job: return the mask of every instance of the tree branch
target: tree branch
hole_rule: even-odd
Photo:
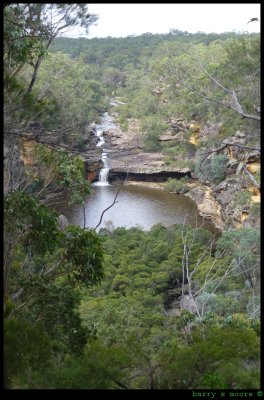
[[[238,101],[236,94],[234,90],[232,91],[232,95],[235,101],[235,107],[231,106],[230,104],[208,96],[203,94],[190,86],[187,82],[180,78],[178,78],[180,82],[181,82],[191,91],[195,93],[199,96],[207,100],[215,102],[240,114],[241,117],[244,118],[251,119],[259,121],[261,120],[261,117],[256,115],[248,114],[243,111],[242,107]]]
[[[231,91],[223,86],[223,85],[218,82],[214,77],[209,74],[209,73],[203,65],[200,60],[198,60],[201,67],[204,72],[208,75],[211,80],[215,82],[217,86],[218,86],[226,92],[228,93],[232,93],[232,91]]]
[[[188,84],[183,78],[178,75],[176,79],[180,82],[191,91],[201,97],[207,100],[215,102],[240,114],[241,118],[253,119],[254,120],[260,121],[261,117],[257,115],[249,114],[245,113],[242,108],[242,107],[237,98],[236,92],[233,89],[232,91],[226,88],[218,82],[212,77],[201,64],[202,68],[213,81],[226,92],[231,93],[235,103],[235,106],[233,106],[229,103],[224,102],[220,100],[208,96],[202,93]],[[177,73],[174,68],[170,71],[174,74]]]
[[[117,380],[112,378],[113,382],[117,384],[118,386],[122,388],[130,390],[128,389],[130,388],[123,383]]]
[[[104,215],[106,211],[107,211],[114,206],[117,202],[116,200],[117,200],[118,195],[122,188],[124,184],[128,177],[128,172],[126,177],[125,180],[122,181],[120,186],[117,191],[115,195],[113,203],[102,212],[99,223],[97,224],[95,228],[92,229],[96,230],[99,227],[102,221]]]
[[[246,173],[253,184],[254,186],[260,190],[260,184],[257,183],[254,177],[248,170],[245,165],[243,165],[243,169],[245,173]]]

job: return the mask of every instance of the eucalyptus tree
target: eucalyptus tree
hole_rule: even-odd
[[[80,26],[87,31],[90,25],[97,20],[96,16],[89,13],[87,4],[61,4],[57,3],[51,4],[35,4],[31,3],[25,4],[16,4],[8,3],[4,9],[4,112],[5,132],[9,134],[23,135],[29,128],[32,122],[39,125],[38,117],[53,103],[47,105],[47,100],[40,99],[32,92],[35,85],[38,72],[43,59],[48,56],[48,50],[50,45],[55,38],[74,26]],[[20,75],[23,67],[28,67],[28,73],[26,78]]]
[[[88,31],[88,27],[97,20],[96,16],[88,12],[88,5],[84,3],[76,4],[50,3],[41,3],[15,4],[9,3],[4,10],[4,25],[5,65],[11,75],[16,75],[25,63],[29,63],[33,68],[33,73],[29,84],[26,91],[27,94],[31,92],[35,82],[37,73],[43,57],[53,40],[72,26],[80,26],[84,28]]]

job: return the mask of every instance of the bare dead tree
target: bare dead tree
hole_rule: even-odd
[[[211,257],[213,245],[215,241],[215,237],[209,240],[207,246],[204,250],[201,255],[197,260],[194,268],[191,272],[190,267],[189,258],[191,254],[193,247],[195,243],[195,232],[203,227],[206,222],[204,218],[202,222],[198,227],[198,222],[196,218],[196,226],[192,233],[191,241],[188,236],[188,231],[184,232],[186,225],[186,221],[187,215],[185,215],[183,223],[181,232],[183,248],[182,265],[182,299],[185,293],[185,280],[187,280],[188,292],[189,298],[196,310],[197,315],[201,318],[200,312],[198,307],[194,299],[193,288],[193,276],[199,266],[202,262],[208,255],[208,250]]]
[[[93,229],[95,230],[101,225],[103,217],[106,211],[107,211],[111,208],[117,203],[118,203],[117,198],[124,184],[128,177],[128,172],[124,181],[123,179],[116,193],[112,204],[104,210],[103,211],[101,214],[99,222]]]
[[[233,278],[242,275],[249,279],[249,275],[252,274],[252,266],[245,268],[243,266],[244,257],[233,258],[224,269],[221,263],[216,264],[225,255],[225,250],[221,251],[217,256],[212,257],[212,251],[215,239],[216,238],[210,239],[199,257],[193,265],[190,265],[190,257],[195,241],[195,233],[201,226],[195,228],[189,237],[189,232],[184,230],[186,222],[186,217],[182,226],[182,241],[183,245],[182,266],[182,271],[183,279],[187,281],[188,294],[191,305],[199,319],[203,318],[206,311],[206,307],[211,298],[212,298],[221,285],[225,283],[227,279]],[[195,275],[199,270],[200,266],[206,258],[210,262],[205,275],[204,280],[198,289],[196,288],[195,279]],[[255,302],[255,298],[259,299],[258,290],[258,285],[252,283],[251,287],[253,299],[253,310],[249,317],[252,318],[259,312],[259,305]],[[183,280],[182,287],[182,299],[185,294],[185,286]],[[201,298],[201,294],[206,294],[206,298],[202,300]],[[259,276],[256,276],[254,281],[259,282]],[[253,277],[255,274],[255,269],[253,267]]]

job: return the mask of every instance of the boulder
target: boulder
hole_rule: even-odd
[[[250,163],[256,162],[260,160],[260,151],[258,150],[254,150],[249,153],[248,152],[246,156],[246,160],[249,164]]]
[[[61,215],[63,214],[59,215],[58,219],[58,223],[60,230],[64,231],[67,227],[70,224],[68,219],[63,215]]]
[[[191,198],[196,202],[199,214],[203,217],[212,221],[218,230],[223,230],[224,224],[222,218],[222,209],[220,204],[214,196],[211,189],[204,185],[200,185],[191,189],[186,195]]]
[[[212,188],[214,192],[215,193],[222,192],[222,191],[227,189],[228,183],[226,180],[224,181],[223,181],[219,184],[212,187]]]
[[[258,162],[255,162],[247,164],[246,165],[247,170],[253,174],[254,174],[259,171],[260,171],[260,163]]]
[[[219,210],[218,212],[219,206],[215,200],[208,198],[205,197],[203,203],[198,205],[198,210],[201,216],[208,217],[206,218],[211,218],[214,216],[219,216]]]
[[[97,176],[97,172],[95,171],[88,171],[87,174],[87,179],[90,183],[91,182],[95,181]]]
[[[245,133],[238,130],[235,135],[236,138],[245,138],[246,136],[246,134]]]

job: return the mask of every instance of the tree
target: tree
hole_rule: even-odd
[[[74,26],[79,25],[87,29],[92,22],[96,21],[97,17],[88,13],[87,4],[8,4],[4,7],[4,103],[5,145],[8,150],[5,162],[5,174],[8,180],[5,191],[17,189],[25,178],[23,169],[19,162],[21,147],[20,137],[41,142],[53,147],[44,135],[47,128],[52,129],[64,137],[74,130],[78,132],[80,142],[80,132],[87,121],[87,116],[92,118],[87,109],[83,111],[83,105],[77,110],[72,106],[72,113],[66,113],[64,108],[70,104],[79,106],[72,96],[79,98],[85,98],[79,93],[64,93],[64,98],[68,98],[68,103],[60,107],[62,96],[56,96],[55,92],[57,88],[53,81],[53,91],[48,87],[46,82],[42,80],[43,85],[35,90],[37,74],[44,59],[48,54],[47,50],[54,39],[68,28]],[[90,101],[94,101],[96,110],[101,107],[102,94],[97,83],[87,79],[88,71],[83,71],[85,76],[77,91],[86,90],[91,96]],[[66,115],[71,116],[67,121]],[[78,145],[76,137],[74,142]],[[75,76],[79,74],[75,72]]]
[[[227,155],[218,154],[220,155],[214,155],[208,151],[205,153],[201,152],[198,152],[196,162],[195,171],[199,179],[202,181],[205,179],[207,180],[212,184],[218,184],[224,180],[226,175],[226,170],[228,159]],[[207,159],[201,156],[205,154],[207,155]],[[211,156],[211,159],[208,157]]]
[[[240,272],[244,278],[246,284],[251,288],[251,292],[253,304],[249,311],[251,317],[259,315],[260,307],[259,301],[260,291],[260,230],[253,228],[242,228],[236,230],[226,231],[217,243],[217,248],[218,252],[225,252],[233,257],[234,263],[236,263]]]
[[[183,389],[189,389],[193,388],[202,389],[242,389],[259,387],[260,382],[258,371],[259,347],[259,341],[256,334],[252,329],[248,329],[231,327],[220,327],[216,325],[211,326],[206,325],[204,326],[198,326],[189,336],[189,345],[183,345],[179,344],[169,349],[165,349],[160,361],[162,371],[160,388]]]
[[[43,56],[53,40],[60,34],[64,32],[70,27],[78,25],[88,30],[89,25],[97,20],[97,17],[88,13],[88,8],[86,4],[10,4],[6,6],[4,10],[5,24],[4,36],[5,52],[5,58],[8,66],[17,68],[11,72],[11,75],[17,74],[25,62],[30,63],[33,67],[33,72],[26,94],[28,94],[32,91]],[[32,58],[32,51],[36,47],[37,51],[34,56]],[[21,53],[25,56],[23,58],[17,53]]]
[[[5,298],[13,303],[12,314],[20,311],[28,302],[32,302],[37,295],[38,285],[47,285],[46,276],[50,280],[62,275],[67,276],[73,284],[82,285],[89,285],[100,281],[103,275],[102,262],[103,257],[99,239],[94,232],[71,226],[62,233],[59,229],[56,214],[37,202],[33,197],[20,192],[14,192],[7,195],[5,199],[5,250],[4,278]]]
[[[233,286],[237,289],[250,286],[251,290],[247,289],[253,304],[244,307],[243,312],[249,312],[250,318],[256,317],[259,312],[259,233],[256,229],[250,228],[224,232],[221,238],[217,240],[216,247],[217,251],[213,256],[212,251],[214,242],[210,239],[203,249],[199,248],[201,253],[196,255],[193,262],[194,246],[198,239],[194,234],[200,230],[189,231],[183,226],[182,231],[183,256],[182,254],[182,298],[184,298],[185,292],[185,280],[187,284],[188,297],[185,302],[188,310],[196,314],[201,321],[204,318],[208,310],[210,304],[215,303],[215,310],[217,309],[216,302],[224,300],[216,297],[224,287],[228,288],[227,282],[233,282]],[[231,295],[229,299],[231,308],[234,303]],[[226,300],[229,298],[225,294]],[[246,302],[248,302],[247,295]]]
[[[52,96],[48,97],[39,96],[33,91],[36,81],[37,73],[51,43],[56,37],[70,27],[79,25],[87,29],[92,22],[96,21],[97,17],[88,13],[87,4],[7,4],[4,10],[4,64],[5,68],[4,75],[4,86],[5,102],[4,111],[5,133],[12,134],[19,136],[27,135],[32,123],[37,124],[38,128],[37,133],[33,135],[36,140],[39,140],[39,136],[43,131],[41,115],[55,114],[58,110],[57,104]],[[25,66],[28,73],[25,78],[21,73],[21,69]]]
[[[56,151],[49,149],[42,145],[36,145],[36,156],[35,163],[26,169],[26,178],[24,182],[22,181],[19,187],[19,189],[40,199],[45,199],[45,197],[49,191],[59,188],[68,196],[69,204],[82,204],[85,200],[87,196],[91,191],[90,183],[85,179],[84,164],[82,160],[78,157],[68,153],[64,150],[60,150]]]
[[[68,226],[63,232],[59,230],[57,215],[41,204],[33,197],[21,192],[8,192],[5,198],[4,211],[5,218],[4,223],[5,234],[4,253],[4,300],[5,325],[7,329],[5,333],[5,356],[7,361],[6,378],[7,385],[13,386],[17,379],[24,384],[31,381],[32,372],[38,362],[38,369],[46,368],[49,351],[52,350],[52,356],[61,357],[67,353],[80,354],[90,333],[81,326],[81,321],[77,310],[80,300],[78,289],[82,287],[88,287],[101,281],[103,274],[103,257],[100,240],[95,232],[72,226]],[[13,337],[21,329],[21,339],[14,342],[14,350],[11,350]],[[14,351],[20,361],[13,364]],[[36,336],[40,329],[44,331],[37,341]],[[42,349],[46,353],[42,358]],[[42,337],[43,343],[39,343]]]
[[[197,96],[226,108],[228,108],[238,113],[241,117],[260,121],[260,116],[245,112],[238,98],[237,91],[224,86],[216,77],[220,70],[220,65],[213,60],[206,69],[201,59],[207,56],[203,46],[198,46],[189,53],[175,58],[169,51],[164,63],[167,69],[167,77],[164,68],[162,75],[171,82],[181,89],[184,89]],[[239,41],[233,41],[225,50],[229,56],[222,56],[221,65],[228,61],[231,65],[235,62],[236,66],[237,60],[234,55],[230,50],[232,46],[237,50],[239,47]],[[245,44],[243,48],[244,54],[241,56],[247,59],[251,57],[252,47],[260,49],[258,41],[240,39]],[[243,75],[238,77],[243,79],[247,72],[252,74],[252,60],[256,72],[255,81],[259,80],[257,72],[259,71],[259,60],[258,56],[254,51],[254,59],[250,58],[251,64],[244,66],[248,69],[243,71]],[[203,83],[201,87],[197,79],[197,71],[200,76]],[[253,104],[251,104],[251,108],[254,109]],[[210,46],[211,50],[214,47]]]
[[[26,380],[31,381],[32,372],[37,369],[39,370],[48,366],[51,355],[51,346],[50,337],[44,329],[42,322],[32,323],[24,320],[12,319],[4,320],[4,358],[5,364],[4,378],[5,388],[9,388],[13,386],[13,381]]]

